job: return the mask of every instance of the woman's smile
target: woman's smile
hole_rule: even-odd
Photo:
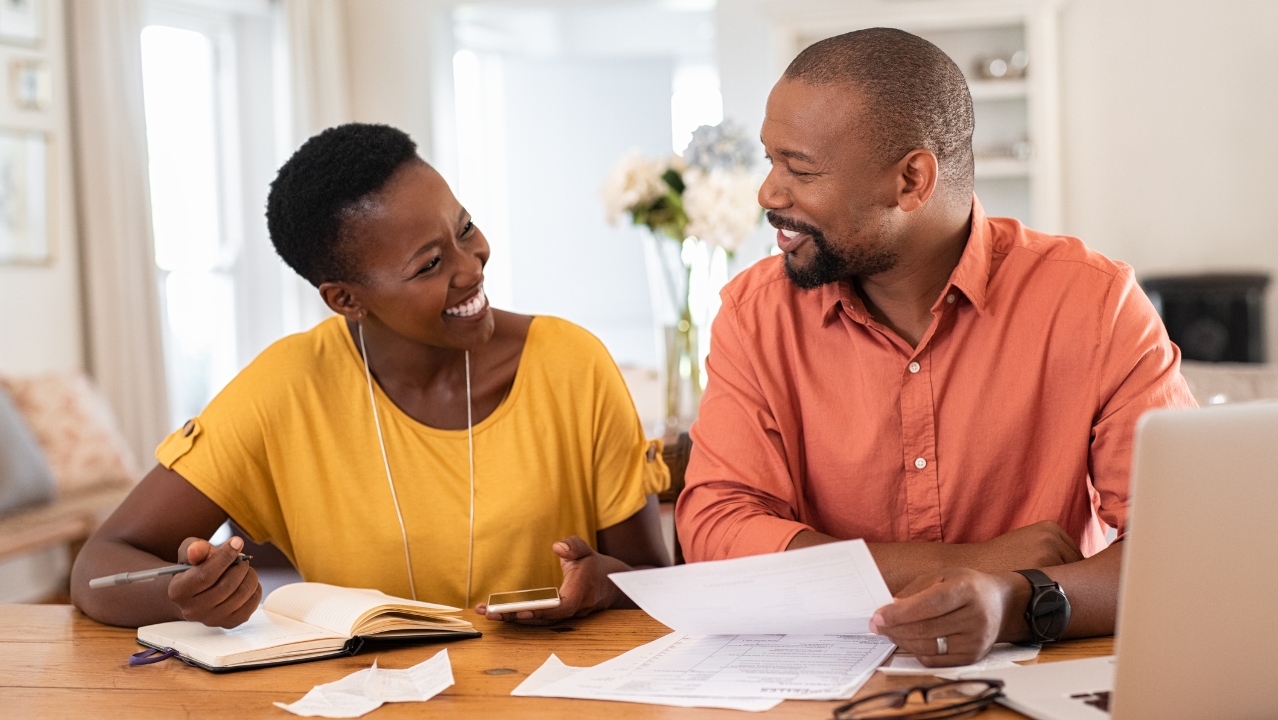
[[[489,307],[487,298],[481,285],[474,294],[466,300],[452,307],[446,309],[442,312],[446,317],[470,320],[480,318],[488,311]]]

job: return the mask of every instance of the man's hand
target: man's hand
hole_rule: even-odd
[[[559,558],[564,578],[560,590],[561,604],[555,608],[503,614],[488,611],[485,602],[476,606],[475,611],[491,620],[505,621],[531,625],[548,625],[567,618],[584,617],[595,611],[609,607],[621,597],[621,591],[606,577],[609,573],[628,570],[629,566],[616,559],[598,553],[579,537],[573,536],[553,544],[552,549]]]
[[[1035,568],[1052,567],[1081,561],[1083,556],[1079,547],[1072,537],[1053,521],[1044,520],[1012,531],[985,542],[952,546],[956,556],[952,560],[952,565],[993,573]]]
[[[1029,585],[1016,573],[989,574],[966,568],[954,568],[921,577],[897,594],[895,602],[879,609],[871,620],[870,631],[886,636],[902,649],[915,655],[925,667],[939,667],[971,664],[985,656],[996,641],[1024,639],[1015,629],[1023,608],[1028,602]],[[948,652],[944,655],[937,654],[939,637],[946,638]]]
[[[172,577],[168,586],[168,598],[177,605],[184,620],[200,622],[208,626],[232,628],[244,623],[257,608],[261,598],[261,587],[255,571],[247,562],[234,563],[243,547],[243,539],[233,537],[218,548],[199,538],[187,538],[179,547],[179,561],[195,566]]]

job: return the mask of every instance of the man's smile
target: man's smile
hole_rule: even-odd
[[[784,253],[790,253],[794,251],[804,242],[810,239],[811,235],[794,230],[778,229],[777,234],[777,245]]]
[[[820,232],[817,228],[806,223],[788,218],[773,211],[766,214],[767,220],[777,231],[776,241],[779,248],[786,253],[792,253]]]

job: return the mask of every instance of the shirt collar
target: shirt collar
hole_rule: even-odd
[[[991,225],[978,199],[973,195],[972,205],[971,228],[967,243],[958,263],[951,275],[948,287],[955,287],[965,295],[979,313],[984,313],[992,266],[993,248]]]
[[[964,251],[934,309],[943,305],[945,296],[949,294],[952,288],[957,288],[971,303],[978,313],[983,313],[986,303],[986,294],[990,278],[993,248],[990,223],[978,199],[973,195],[970,233]],[[822,328],[833,322],[840,308],[846,308],[851,318],[862,323],[868,322],[869,317],[860,298],[853,291],[849,282],[844,280],[822,286],[821,322]]]
[[[834,322],[838,315],[840,308],[845,308],[852,319],[862,323],[868,322],[869,317],[860,298],[853,292],[850,283],[845,280],[825,284],[819,289],[822,294],[821,305],[822,309],[821,320],[821,326],[825,327]]]

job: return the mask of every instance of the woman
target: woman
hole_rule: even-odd
[[[655,497],[670,481],[657,447],[648,444],[620,374],[600,342],[580,328],[557,318],[524,316],[491,309],[482,290],[487,241],[437,172],[418,157],[410,137],[387,126],[352,124],[326,130],[303,145],[280,170],[268,197],[267,218],[272,241],[284,261],[313,284],[337,316],[272,345],[239,374],[201,413],[159,445],[155,467],[82,549],[72,573],[72,602],[102,623],[133,626],[183,618],[228,628],[244,622],[258,605],[261,591],[251,564],[233,562],[244,542],[237,536],[219,548],[203,541],[231,517],[253,540],[277,544],[307,580],[382,590],[389,594],[478,609],[490,593],[561,584],[562,605],[503,619],[537,624],[591,612],[624,600],[607,573],[668,563],[659,530]],[[166,581],[90,590],[86,583],[94,577],[177,562],[197,566]]]

